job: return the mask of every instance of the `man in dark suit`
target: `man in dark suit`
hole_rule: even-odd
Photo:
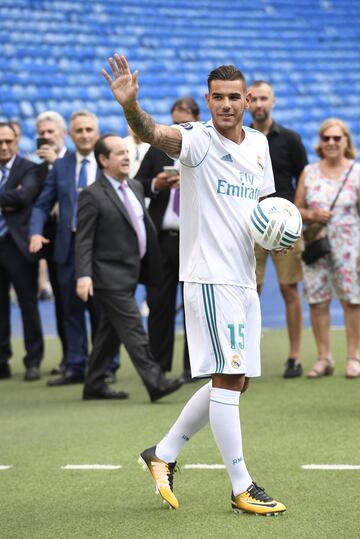
[[[174,160],[156,148],[150,146],[135,177],[143,183],[145,190],[145,196],[150,197],[149,213],[156,227],[161,251],[162,266],[164,278],[161,288],[147,287],[147,301],[149,308],[148,328],[151,350],[155,360],[160,366],[163,372],[171,371],[174,343],[177,291],[179,279],[179,208],[178,201],[179,177],[177,173],[170,177],[164,170],[164,166],[174,166]],[[173,123],[177,124],[188,122],[199,121],[199,107],[192,97],[185,97],[176,101],[171,110]],[[191,378],[189,358],[185,327],[184,328],[184,341],[183,378],[185,382],[191,382]]]
[[[70,121],[70,134],[76,148],[75,152],[55,161],[52,169],[47,177],[44,187],[33,208],[30,227],[30,252],[37,252],[50,241],[43,236],[44,225],[50,212],[57,201],[59,205],[59,215],[54,247],[54,260],[57,264],[58,278],[59,285],[64,301],[65,328],[68,350],[66,361],[66,370],[62,377],[47,381],[49,386],[59,386],[83,382],[85,366],[87,362],[88,347],[85,314],[85,309],[89,310],[93,336],[96,330],[99,314],[96,304],[92,298],[85,306],[77,296],[75,278],[75,233],[77,225],[77,209],[79,192],[85,187],[94,182],[99,173],[93,151],[95,143],[99,135],[97,117],[88,111],[80,111],[73,114]]]
[[[80,298],[85,302],[94,292],[101,305],[101,317],[90,358],[83,396],[84,400],[95,398],[128,398],[127,393],[111,391],[105,381],[103,365],[106,357],[113,355],[120,339],[125,346],[135,367],[140,375],[152,402],[178,389],[181,385],[180,380],[167,380],[159,367],[153,360],[147,338],[135,299],[136,285],[140,282],[155,286],[161,282],[161,265],[155,229],[145,209],[143,198],[143,189],[140,183],[134,180],[127,180],[129,173],[129,152],[124,140],[115,135],[105,135],[98,140],[95,146],[95,154],[99,167],[103,169],[103,174],[97,182],[80,194],[76,241],[76,261],[77,291]]]
[[[43,357],[43,339],[40,318],[37,303],[37,291],[38,263],[28,250],[28,228],[32,202],[38,193],[38,182],[35,165],[29,161],[16,156],[17,148],[16,134],[9,123],[0,123],[0,379],[11,378],[11,371],[8,362],[12,354],[10,340],[10,299],[9,294],[10,282],[14,286],[21,310],[24,334],[24,341],[26,353],[24,360],[26,369],[25,380],[30,381],[40,379],[39,365]]]

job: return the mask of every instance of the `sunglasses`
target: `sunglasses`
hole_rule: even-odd
[[[328,142],[332,139],[333,141],[338,143],[339,142],[342,140],[343,136],[339,135],[333,136],[321,135],[321,139],[322,141],[327,143]]]

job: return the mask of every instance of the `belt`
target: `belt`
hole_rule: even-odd
[[[161,230],[160,233],[161,235],[165,235],[174,237],[178,237],[179,235],[179,230],[177,229],[164,229],[166,230]]]

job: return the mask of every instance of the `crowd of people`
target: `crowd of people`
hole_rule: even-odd
[[[97,116],[87,111],[73,112],[68,130],[76,151],[66,149],[67,127],[64,118],[55,111],[45,111],[36,118],[37,150],[33,155],[24,156],[19,153],[21,126],[17,121],[1,122],[0,127],[0,205],[0,380],[11,377],[9,361],[11,356],[9,287],[14,287],[22,314],[25,350],[25,381],[38,380],[44,352],[42,331],[37,301],[49,279],[54,300],[57,332],[61,346],[61,362],[50,374],[59,376],[48,380],[49,387],[85,382],[84,398],[124,398],[124,392],[111,392],[107,383],[115,381],[120,362],[120,345],[126,341],[116,330],[116,344],[101,351],[101,373],[97,362],[95,383],[89,357],[85,310],[90,313],[92,339],[94,344],[101,319],[101,286],[95,282],[95,292],[82,297],[77,288],[78,267],[83,265],[83,244],[78,238],[89,234],[90,219],[79,200],[83,190],[108,173],[101,163],[103,152],[97,155],[96,144],[103,151],[113,139],[100,138]],[[320,126],[317,152],[321,161],[309,165],[304,146],[298,133],[276,122],[271,115],[276,101],[273,87],[266,81],[258,80],[250,83],[248,107],[252,117],[251,127],[265,135],[268,142],[275,182],[275,194],[294,202],[299,207],[304,223],[326,223],[332,252],[310,265],[302,260],[303,243],[300,239],[286,255],[270,253],[255,245],[257,291],[260,295],[264,281],[266,260],[270,256],[275,266],[280,290],[284,300],[289,342],[289,351],[283,378],[295,378],[303,374],[300,356],[301,333],[303,325],[301,301],[297,284],[303,282],[306,299],[310,304],[311,323],[319,357],[306,376],[313,378],[332,374],[335,365],[330,346],[330,301],[336,295],[343,306],[346,341],[346,377],[360,377],[359,342],[360,338],[359,231],[360,166],[355,160],[355,150],[348,127],[340,119],[328,119]],[[126,268],[131,274],[130,299],[134,300],[134,290],[139,282],[146,282],[146,298],[149,309],[148,333],[141,336],[149,350],[149,356],[163,373],[172,371],[177,292],[179,281],[179,224],[180,162],[154,146],[142,141],[129,125],[129,135],[121,140],[126,148],[123,167],[124,178],[134,178],[133,186],[142,189],[136,197],[148,200],[139,219],[143,221],[147,214],[155,230],[155,247],[160,265],[155,274],[162,279],[155,283],[142,277],[149,260],[141,252],[138,269]],[[170,111],[174,126],[199,121],[200,108],[193,98],[185,97],[176,101]],[[183,373],[175,385],[192,381],[187,336],[185,327]],[[331,202],[350,167],[349,175],[333,209],[329,210]],[[86,272],[95,271],[97,264],[94,253]],[[111,250],[100,255],[107,259],[113,255]],[[144,382],[147,375],[136,366]],[[119,248],[119,257],[123,258],[124,248]],[[119,326],[127,327],[123,318]],[[136,230],[130,219],[128,224]]]

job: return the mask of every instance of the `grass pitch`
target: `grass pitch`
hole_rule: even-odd
[[[271,518],[232,514],[230,507],[230,483],[225,470],[181,470],[175,476],[175,492],[180,502],[179,511],[169,511],[155,495],[153,481],[136,463],[140,451],[158,441],[166,432],[186,401],[202,382],[186,385],[176,393],[155,404],[150,404],[147,395],[126,354],[122,351],[122,362],[117,387],[129,391],[131,396],[127,402],[81,401],[81,385],[47,388],[45,375],[57,362],[59,351],[56,340],[47,339],[42,381],[30,383],[23,382],[22,340],[14,339],[13,379],[0,382],[0,465],[13,465],[10,469],[0,472],[0,538],[5,539],[22,539],[195,538],[233,539],[240,537],[273,538],[356,538],[360,537],[359,506],[360,471],[314,471],[301,469],[302,464],[360,464],[360,427],[359,404],[360,380],[345,380],[344,375],[344,335],[342,330],[333,332],[333,348],[337,364],[334,376],[316,380],[299,379],[283,380],[281,375],[287,351],[287,338],[284,330],[266,331],[262,340],[263,377],[252,382],[249,391],[240,399],[245,457],[250,473],[273,496],[288,506],[286,514]],[[180,469],[184,464],[221,464],[221,458],[207,426],[184,449],[179,458]],[[302,355],[305,370],[311,367],[316,357],[312,336],[309,330],[304,330]],[[121,464],[122,468],[114,471],[88,470],[62,470],[66,464]],[[177,337],[174,375],[181,372],[180,350],[182,339]]]

